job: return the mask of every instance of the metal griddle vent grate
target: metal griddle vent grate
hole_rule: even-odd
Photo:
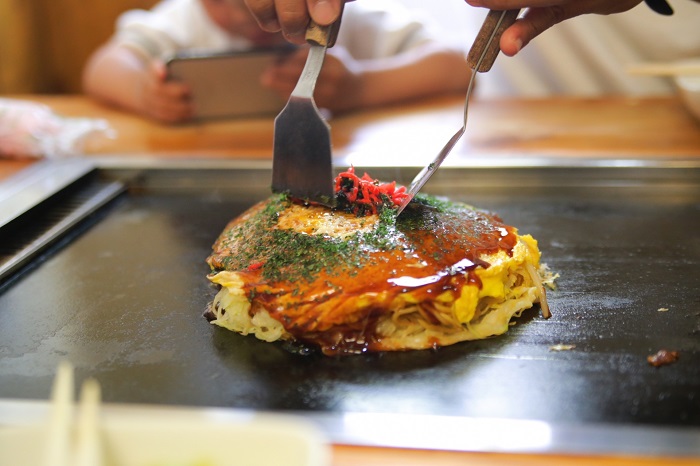
[[[101,208],[125,191],[125,186],[119,182],[106,182],[92,179],[69,186],[35,207],[27,211],[11,222],[0,228],[0,283],[2,283],[19,269],[36,257],[48,247],[72,231]]]

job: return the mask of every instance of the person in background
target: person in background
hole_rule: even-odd
[[[516,54],[535,37],[556,24],[583,14],[598,14],[605,15],[627,11],[639,4],[644,0],[464,0],[471,6],[499,10],[518,9],[527,8],[528,10],[518,21],[503,33],[500,44],[503,52],[511,57]],[[347,0],[244,0],[263,29],[267,31],[281,31],[291,42],[300,43],[302,31],[311,18],[319,24],[324,25],[330,24],[338,18],[341,3]],[[671,14],[672,10],[665,0],[645,0],[654,10],[663,14]]]
[[[671,0],[670,5],[676,13],[664,16],[640,1],[598,2],[603,9],[595,10],[600,13],[609,13],[628,8],[619,14],[582,14],[574,17],[571,8],[585,2],[581,0],[567,10],[566,3],[558,13],[549,13],[544,9],[532,8],[502,36],[500,45],[504,53],[515,55],[497,60],[492,70],[480,78],[477,96],[489,98],[497,97],[544,98],[559,96],[592,97],[611,96],[644,97],[678,95],[676,80],[673,76],[641,75],[629,72],[635,66],[650,62],[669,63],[700,59],[700,4],[687,0]],[[529,0],[482,0],[484,4],[500,6],[510,1],[506,6],[516,8]],[[474,18],[472,28],[478,27],[478,20]],[[562,20],[560,24],[550,28],[557,20]],[[479,0],[467,0],[470,4]]]
[[[502,53],[515,57],[497,60],[492,70],[480,76],[476,92],[477,97],[515,97],[538,98],[559,95],[589,97],[609,95],[650,96],[676,94],[675,79],[659,76],[632,76],[626,68],[648,61],[665,62],[700,59],[700,35],[697,28],[700,23],[699,0],[644,0],[493,0],[465,0],[465,6],[480,7],[466,17],[464,29],[476,35],[486,9],[526,9],[519,19],[503,33],[500,42]],[[270,31],[281,30],[291,43],[300,41],[299,32],[310,16],[321,25],[335,21],[342,0],[245,0],[263,29]],[[359,0],[355,3],[371,2],[371,0]]]
[[[578,16],[586,14],[608,15],[628,11],[640,4],[643,0],[489,0],[465,0],[470,6],[499,10],[528,8],[524,15],[513,25],[504,32],[501,38],[500,45],[502,52],[509,56],[514,56],[533,39],[555,25]],[[663,15],[671,15],[673,10],[666,0],[646,0],[645,2],[654,11]],[[700,0],[692,0],[696,2]]]
[[[285,42],[285,37],[277,31],[265,31],[260,28],[242,0],[164,0],[150,10],[131,10],[119,17],[114,36],[90,56],[83,72],[83,86],[86,94],[106,103],[167,123],[185,122],[191,119],[194,111],[190,91],[184,83],[167,79],[165,60],[177,51],[242,51],[261,46],[269,46]],[[351,4],[346,8],[336,45],[328,51],[315,91],[314,98],[318,106],[336,112],[379,106],[435,94],[466,90],[468,78],[463,51],[441,43],[425,24],[417,20],[399,5],[387,0]],[[294,87],[305,63],[308,47],[301,47],[296,51],[267,70],[260,79],[264,85],[276,91],[286,100]]]

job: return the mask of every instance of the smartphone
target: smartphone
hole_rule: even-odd
[[[182,52],[175,55],[166,61],[168,79],[176,79],[187,83],[191,89],[196,111],[195,118],[200,119],[235,118],[275,115],[280,112],[286,102],[276,93],[260,85],[260,77],[263,71],[275,61],[292,52],[296,47],[290,44],[277,47],[259,48],[241,52],[205,53]]]

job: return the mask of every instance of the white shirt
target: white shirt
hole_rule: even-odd
[[[127,45],[149,57],[166,58],[181,50],[218,52],[227,51],[239,51],[251,48],[252,44],[244,38],[232,36],[212,22],[199,0],[164,0],[150,10],[130,10],[121,15],[117,21],[115,40]],[[355,59],[367,59],[387,57],[403,52],[434,39],[429,27],[400,5],[389,0],[370,0],[350,3],[346,5],[336,45],[344,46]]]
[[[663,16],[655,13],[643,3],[628,12],[611,15],[583,15],[554,26],[533,40],[515,57],[499,56],[490,72],[479,76],[478,95],[490,97],[516,96],[521,97],[543,97],[555,95],[594,96],[611,94],[633,96],[670,94],[675,91],[670,78],[630,75],[626,69],[629,65],[650,61],[670,61],[700,57],[700,4],[687,0],[671,0],[675,15]],[[480,26],[480,18],[475,18],[476,23]]]

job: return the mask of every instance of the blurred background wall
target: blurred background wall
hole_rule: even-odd
[[[92,51],[109,38],[113,31],[116,18],[123,11],[134,8],[150,8],[158,0],[0,0],[0,94],[37,93],[77,93],[81,91],[80,76],[83,65]]]

